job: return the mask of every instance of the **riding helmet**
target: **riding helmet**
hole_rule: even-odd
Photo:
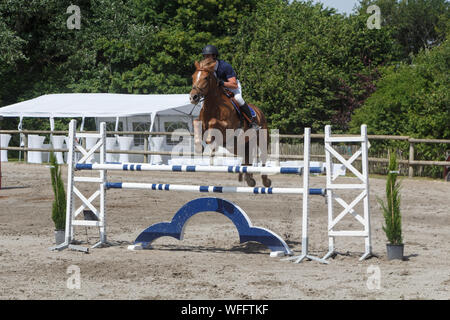
[[[219,56],[219,52],[217,48],[213,45],[207,45],[203,48],[202,53],[202,55],[211,54],[218,56]]]

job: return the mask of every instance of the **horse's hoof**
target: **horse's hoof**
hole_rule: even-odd
[[[251,178],[250,178],[246,180],[248,186],[250,187],[254,187],[256,186],[256,182],[255,179]]]
[[[263,182],[264,187],[268,188],[271,187],[272,181],[269,179],[264,179]]]

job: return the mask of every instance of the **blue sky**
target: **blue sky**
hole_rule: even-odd
[[[325,6],[329,7],[336,8],[339,13],[345,13],[350,14],[355,4],[359,3],[359,1],[357,0],[315,0],[312,2],[320,2],[324,4]]]

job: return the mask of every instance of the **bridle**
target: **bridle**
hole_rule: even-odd
[[[199,87],[194,84],[193,83],[192,89],[196,91],[200,97],[199,102],[198,100],[197,105],[201,102],[203,102],[207,96],[209,92],[209,90],[208,89],[206,95],[204,90],[209,88],[210,82],[210,81],[208,78],[207,84],[203,87]],[[198,72],[207,72],[209,77],[210,75],[214,73],[212,71],[205,69],[201,68],[196,70]],[[216,79],[217,81],[217,78]]]

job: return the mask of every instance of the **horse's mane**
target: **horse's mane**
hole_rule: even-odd
[[[200,69],[209,70],[207,71],[212,71],[215,66],[216,62],[217,61],[212,58],[207,58],[200,61]]]

